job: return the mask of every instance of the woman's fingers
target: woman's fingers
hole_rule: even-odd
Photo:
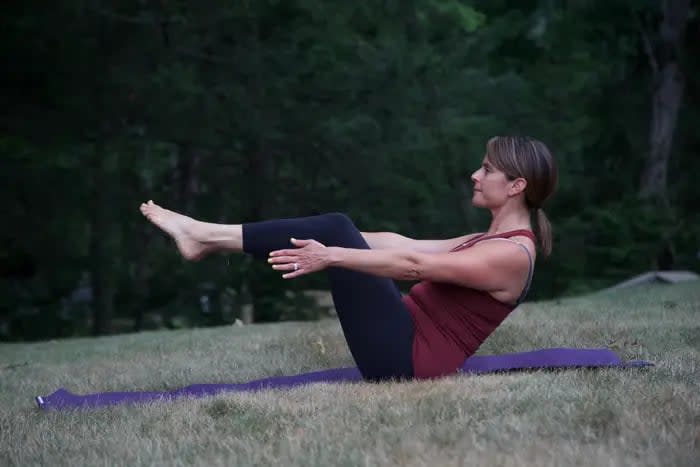
[[[271,257],[268,259],[268,263],[273,264],[281,264],[298,261],[298,257],[294,256],[278,256],[276,257]]]
[[[296,270],[298,271],[287,273],[282,275],[282,278],[287,279],[291,279],[302,275],[306,273],[305,272],[301,270]]]
[[[281,256],[279,257],[268,258],[268,262],[272,264],[272,269],[280,271],[290,271],[290,273],[284,274],[282,277],[286,279],[289,278],[293,278],[303,274],[301,271],[300,258],[292,256]]]
[[[323,260],[319,256],[319,248],[323,250],[325,246],[314,240],[302,240],[292,238],[291,243],[297,247],[296,249],[283,249],[270,252],[268,262],[274,270],[285,271],[289,271],[281,276],[285,279],[290,279],[322,269],[325,266],[321,266]],[[305,268],[301,266],[302,260],[305,264]]]
[[[285,256],[296,254],[300,249],[301,248],[297,248],[295,249],[285,249],[273,251],[272,250],[269,254],[270,257],[274,257]]]
[[[293,238],[289,241],[295,245],[299,247],[303,247],[315,241],[314,240],[304,239],[297,239]]]
[[[310,245],[324,247],[324,245],[317,241],[312,239],[308,239],[304,240],[291,238],[290,241],[293,245],[298,247],[293,249],[285,249],[273,251],[269,253],[269,257],[280,256],[286,256],[292,254],[294,254],[305,247]]]

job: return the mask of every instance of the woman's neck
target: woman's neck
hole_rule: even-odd
[[[529,211],[523,207],[512,207],[507,205],[497,210],[492,210],[492,220],[486,235],[500,234],[500,233],[523,229],[528,230],[532,230]]]

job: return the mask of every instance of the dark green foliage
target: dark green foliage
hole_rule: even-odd
[[[288,282],[267,267],[243,257],[212,257],[197,265],[181,261],[169,240],[141,218],[137,205],[148,198],[206,221],[231,223],[339,211],[347,212],[363,231],[389,230],[420,238],[453,236],[486,228],[489,215],[470,208],[470,174],[479,164],[487,138],[497,134],[530,134],[548,143],[559,160],[561,181],[557,195],[546,207],[556,235],[552,260],[539,264],[530,298],[543,298],[595,289],[651,268],[698,268],[697,202],[700,196],[692,174],[699,173],[698,86],[697,12],[692,13],[681,58],[687,81],[669,165],[669,210],[638,201],[640,175],[648,153],[652,77],[641,30],[653,37],[661,14],[655,2],[447,1],[440,0],[329,2],[305,0],[239,2],[217,1],[66,1],[16,3],[6,9],[0,44],[9,68],[3,75],[0,188],[3,221],[0,248],[0,339],[35,339],[167,327],[231,324],[251,302],[257,321],[316,318],[319,313],[299,292],[328,286],[321,275]]]

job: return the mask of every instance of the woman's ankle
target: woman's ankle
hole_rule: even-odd
[[[228,251],[242,251],[242,229],[241,225],[233,224],[217,224],[198,221],[192,227],[197,229],[197,240],[203,244],[216,249]]]

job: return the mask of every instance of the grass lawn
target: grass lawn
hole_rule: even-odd
[[[656,285],[560,300],[522,304],[480,348],[478,354],[504,353],[550,347],[611,347],[625,359],[651,359],[657,365],[648,369],[613,369],[542,371],[476,376],[456,376],[434,381],[376,384],[322,384],[282,391],[236,394],[145,405],[53,412],[39,411],[32,398],[48,394],[61,386],[77,394],[107,391],[169,390],[195,383],[239,382],[267,376],[352,365],[337,320],[157,332],[24,344],[0,344],[0,465],[300,465],[530,465],[545,466],[592,465],[697,465],[700,458],[700,285],[696,282],[670,286]]]

